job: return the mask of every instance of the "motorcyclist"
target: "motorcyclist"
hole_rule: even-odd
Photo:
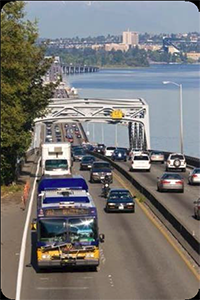
[[[106,197],[108,193],[109,189],[110,191],[110,186],[111,180],[109,176],[107,174],[102,181],[101,181],[103,185],[102,188],[102,195],[104,195]]]

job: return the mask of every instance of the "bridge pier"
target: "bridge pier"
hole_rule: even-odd
[[[129,136],[129,142],[130,148],[134,148],[138,149],[147,150],[147,141],[145,131],[144,124],[139,122],[129,122],[128,126]]]

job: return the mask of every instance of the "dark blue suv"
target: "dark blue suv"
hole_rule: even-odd
[[[121,160],[126,161],[127,159],[127,153],[125,149],[117,148],[116,148],[112,154],[111,158],[113,161],[117,160]]]

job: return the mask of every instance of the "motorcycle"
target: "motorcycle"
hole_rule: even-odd
[[[110,183],[106,182],[103,182],[102,191],[101,197],[102,195],[102,197],[107,198],[108,194],[110,190]]]

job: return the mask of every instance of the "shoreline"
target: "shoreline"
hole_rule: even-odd
[[[171,63],[163,62],[151,62],[150,61],[149,66],[136,66],[138,67],[131,66],[133,67],[125,66],[121,66],[117,65],[119,66],[114,65],[106,66],[102,67],[98,66],[99,70],[117,69],[142,69],[151,67],[151,65],[200,65],[200,62],[192,63],[173,63],[169,62]]]

